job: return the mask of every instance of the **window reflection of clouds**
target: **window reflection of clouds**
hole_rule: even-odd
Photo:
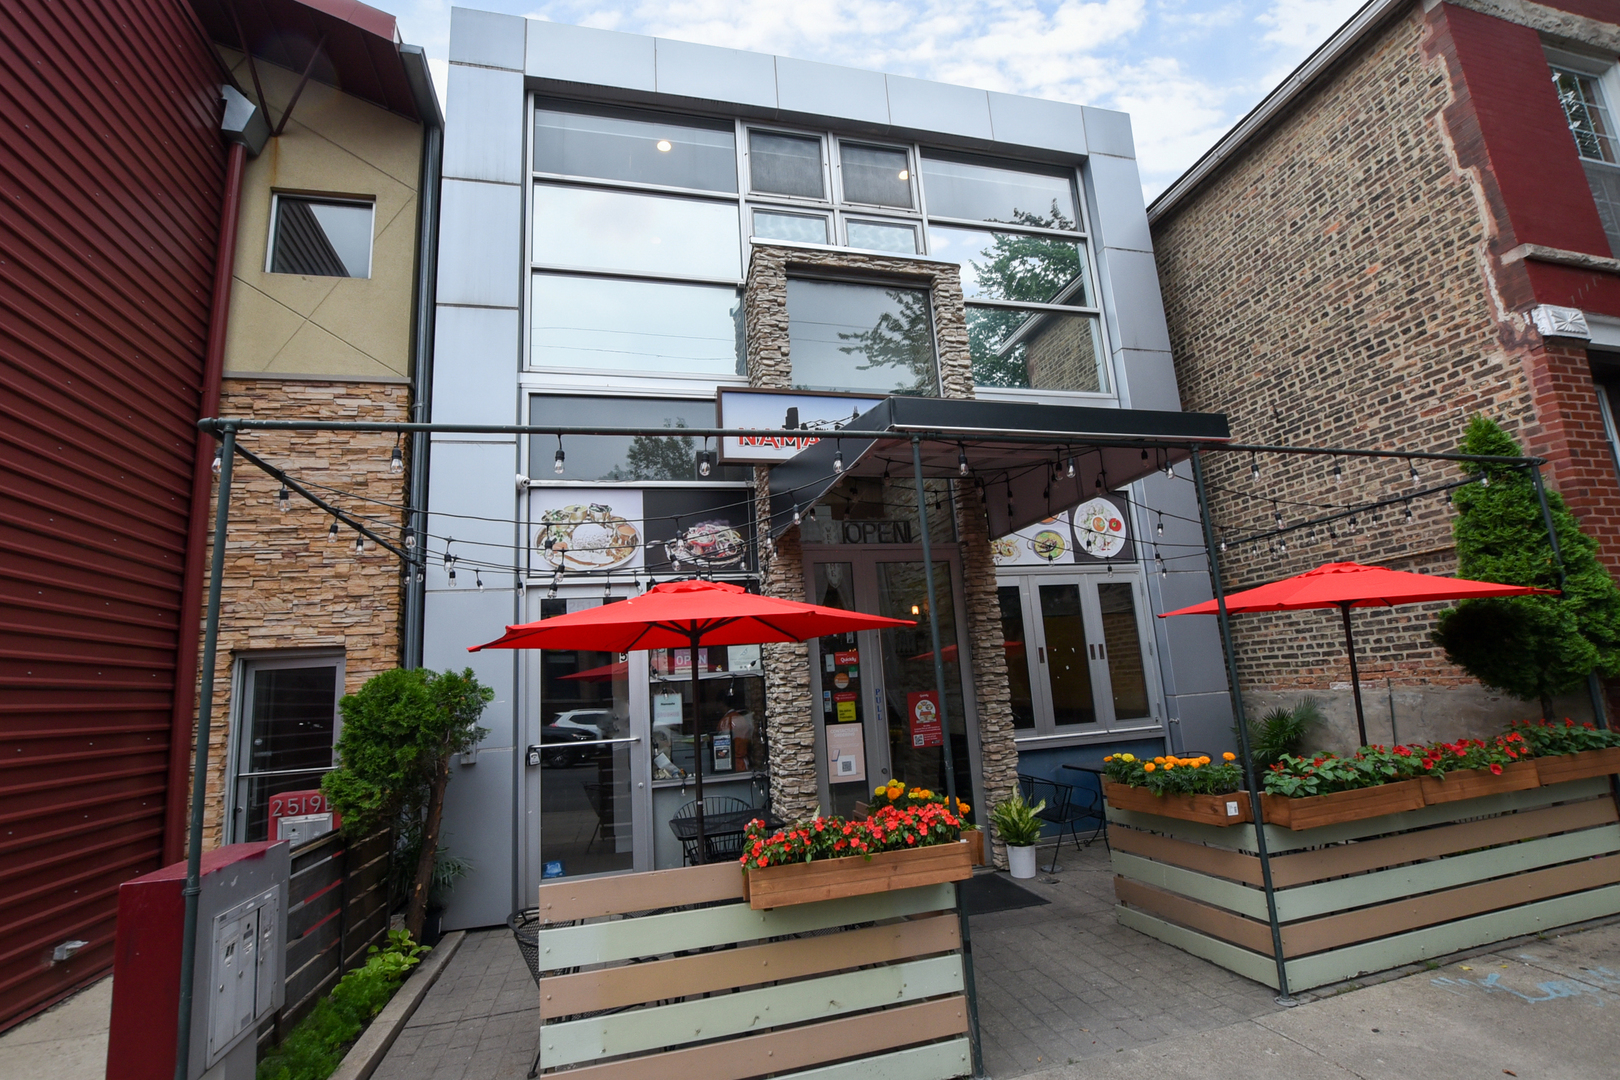
[[[1072,230],[1077,227],[1078,217],[1072,183],[1068,177],[928,157],[921,166],[928,215]]]
[[[735,204],[598,189],[539,184],[534,187],[534,258],[538,262],[561,266],[737,280],[741,272],[737,210]]]
[[[729,287],[536,274],[532,294],[531,364],[535,367],[617,369],[728,376],[743,374],[740,328],[741,301],[737,290]]]

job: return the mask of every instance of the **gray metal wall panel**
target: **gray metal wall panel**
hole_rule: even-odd
[[[525,69],[527,76],[651,92],[657,89],[655,38],[550,22],[530,20]]]
[[[935,82],[892,75],[886,75],[891,122],[897,126],[924,131],[932,131],[988,140],[993,138],[988,96],[985,91]]]
[[[519,301],[521,234],[521,190],[520,186],[446,179],[442,186],[439,256],[438,301],[443,304],[459,304],[516,307]]]
[[[987,94],[994,139],[998,141],[1019,145],[1060,150],[1080,155],[1088,153],[1082,106],[996,92]]]
[[[1148,410],[1181,411],[1172,355],[1168,352],[1125,349],[1116,354],[1116,370],[1120,371],[1128,394],[1130,408]]]
[[[786,111],[831,116],[869,123],[887,125],[890,121],[886,81],[882,73],[779,57],[776,61],[777,90],[779,107]]]
[[[534,906],[535,897],[513,897],[513,791],[514,749],[505,748],[479,752],[475,765],[463,765],[453,758],[450,782],[447,789],[440,842],[443,848],[471,862],[472,870],[453,888],[447,901],[443,926],[445,930],[500,926],[515,907]]]
[[[520,318],[517,309],[464,307],[439,305],[436,318],[433,400],[433,421],[454,424],[510,424],[516,422],[516,384],[520,335]],[[510,442],[510,436],[491,436],[499,441]]]
[[[510,521],[518,504],[516,488],[516,442],[467,442],[435,439],[431,449],[431,473],[429,485],[429,533],[435,537],[454,536],[450,551],[466,562],[512,566],[514,531]],[[429,562],[426,585],[428,590],[452,590],[444,564]],[[454,592],[476,592],[473,567],[460,565]],[[511,572],[485,570],[484,574],[487,588],[512,588]],[[485,638],[460,642],[464,647],[498,636],[503,622]],[[485,522],[476,518],[506,519]],[[435,540],[435,548],[442,546],[442,541]]]
[[[772,108],[777,106],[775,58],[770,55],[658,38],[656,42],[657,92],[664,94]]]
[[[1168,352],[1170,345],[1155,262],[1151,253],[1107,247],[1103,253],[1108,269],[1110,298],[1115,308],[1116,346],[1128,350],[1135,349]],[[1134,391],[1131,399],[1133,408],[1155,408],[1136,398]]]
[[[464,63],[523,71],[525,58],[525,31],[528,20],[521,17],[453,6],[451,13],[451,33],[449,47],[450,63]]]
[[[1086,163],[1090,186],[1092,228],[1101,243],[1110,248],[1152,251],[1152,243],[1137,165],[1133,159],[1094,154]]]
[[[1174,703],[1178,722],[1171,730],[1178,731],[1181,745],[1177,749],[1180,753],[1196,752],[1214,754],[1236,750],[1230,695],[1223,691],[1178,696]]]
[[[1130,118],[1126,113],[1085,106],[1084,111],[1087,142],[1091,153],[1136,158]]]
[[[446,125],[442,172],[444,177],[518,184],[523,180],[524,75],[520,72],[453,64],[449,68],[448,91],[452,121]]]

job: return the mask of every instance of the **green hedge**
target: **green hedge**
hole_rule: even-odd
[[[257,1080],[326,1080],[337,1068],[346,1052],[369,1022],[380,1012],[427,947],[417,945],[406,931],[390,931],[386,947],[371,947],[366,964],[344,975],[332,990],[288,1036],[257,1065]]]

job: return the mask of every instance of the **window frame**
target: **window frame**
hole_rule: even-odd
[[[673,124],[683,124],[689,127],[719,131],[730,128],[733,136],[734,167],[741,155],[737,142],[737,129],[734,121],[705,117],[696,114],[621,106],[606,103],[545,97],[539,94],[529,94],[528,121],[525,137],[525,157],[531,177],[580,182],[597,186],[621,187],[632,190],[691,195],[734,201],[741,196],[742,174],[734,168],[734,190],[728,192],[710,188],[699,188],[543,170],[535,162],[533,145],[536,114],[541,111],[561,112],[655,124],[661,117]]]
[[[739,162],[741,175],[740,196],[746,202],[779,202],[785,205],[828,207],[835,205],[833,172],[829,144],[831,140],[828,132],[795,128],[773,124],[752,124],[738,121],[742,136],[739,140]],[[819,144],[821,181],[823,193],[822,197],[799,196],[759,190],[753,186],[751,136],[755,132],[786,137],[815,140]]]
[[[372,280],[375,265],[376,223],[376,196],[345,195],[295,190],[274,189],[271,193],[271,203],[263,273],[285,276],[331,277],[335,280]],[[368,231],[368,245],[365,275],[310,275],[273,269],[277,243],[281,200],[284,196],[305,201],[335,205],[363,207],[369,211],[371,227]]]
[[[830,141],[836,149],[838,157],[834,171],[837,177],[837,201],[840,206],[856,207],[861,214],[874,213],[918,217],[921,213],[920,185],[918,177],[916,149],[914,145],[883,142],[879,140],[866,140],[853,136],[847,137],[833,133]],[[898,207],[886,204],[861,202],[847,196],[843,178],[843,148],[846,144],[869,149],[896,151],[904,155],[907,162],[907,184],[912,206]]]
[[[795,269],[787,275],[787,281],[798,280],[825,282],[834,284],[903,289],[922,293],[925,298],[929,329],[930,346],[933,352],[935,385],[933,394],[924,395],[900,395],[893,391],[863,390],[855,388],[854,392],[939,399],[944,397],[944,382],[939,344],[939,331],[934,302],[934,289],[931,284],[908,278],[886,276],[881,274],[856,272],[841,273],[835,269],[806,267]],[[784,307],[787,311],[789,330],[791,336],[792,315],[791,308],[784,298]],[[794,392],[828,392],[817,390],[800,390],[795,387]],[[895,253],[881,253],[897,258],[906,257]],[[843,387],[830,392],[845,392]],[[790,375],[791,379],[791,352],[790,348]]]
[[[1584,164],[1594,164],[1611,168],[1620,168],[1620,116],[1616,113],[1620,104],[1620,64],[1612,59],[1550,48],[1543,48],[1550,74],[1555,76],[1560,72],[1589,76],[1595,80],[1604,99],[1600,106],[1606,111],[1612,129],[1609,138],[1616,160],[1607,162],[1601,158],[1590,158],[1581,153],[1579,140],[1575,139],[1573,128],[1568,127],[1568,116],[1560,104],[1560,113],[1564,118],[1580,161]]]
[[[239,805],[243,781],[255,776],[301,773],[317,774],[313,787],[320,787],[319,777],[338,768],[337,743],[342,733],[342,716],[339,704],[346,693],[346,652],[340,648],[294,648],[237,653],[233,658],[230,706],[230,727],[227,745],[227,764],[224,793],[226,800],[224,827],[225,843],[244,842],[246,804]],[[324,770],[309,769],[264,771],[244,769],[244,755],[248,752],[247,727],[252,699],[253,675],[259,671],[327,666],[335,668],[333,704],[334,718],[332,764]]]

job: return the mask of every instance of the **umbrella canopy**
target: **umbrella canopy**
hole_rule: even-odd
[[[1349,562],[1328,563],[1300,575],[1225,596],[1226,609],[1232,613],[1354,607],[1390,607],[1400,604],[1537,594],[1554,594],[1558,591],[1397,571]],[[1217,604],[1213,600],[1166,613],[1160,617],[1217,613]]]
[[[561,676],[559,681],[576,681],[609,682],[622,680],[628,678],[629,666],[628,661],[621,660],[610,664],[591,668],[569,675]]]
[[[1243,613],[1338,608],[1342,614],[1351,671],[1351,683],[1362,745],[1368,743],[1359,685],[1350,609],[1357,607],[1391,607],[1402,604],[1538,594],[1556,595],[1558,591],[1397,571],[1349,562],[1334,562],[1292,577],[1224,597],[1227,613]],[[1212,600],[1163,614],[1159,617],[1218,613],[1216,601]]]
[[[703,798],[702,737],[699,727],[698,649],[705,645],[735,645],[801,641],[836,633],[915,626],[913,622],[757,595],[733,584],[696,579],[662,583],[633,598],[525,624],[508,626],[500,639],[468,649],[526,648],[622,652],[668,648],[692,648],[691,668],[696,808],[694,813],[699,861],[706,858]]]

